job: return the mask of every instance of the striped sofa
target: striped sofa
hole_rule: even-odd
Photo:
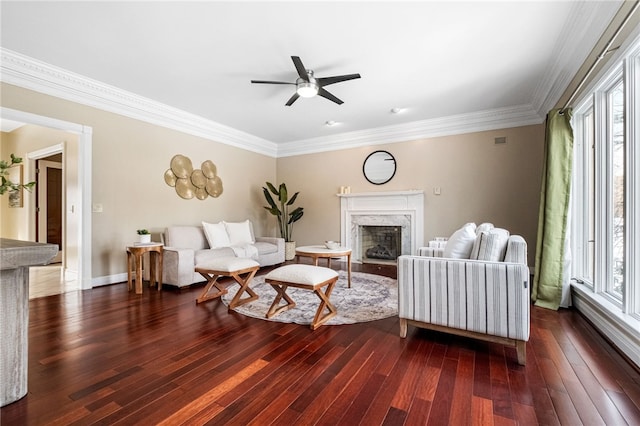
[[[403,255],[398,258],[400,337],[406,337],[408,325],[420,327],[503,344],[516,347],[518,364],[524,365],[526,361],[526,343],[529,339],[530,317],[529,269],[527,265],[526,243],[522,237],[513,235],[508,239],[506,254],[508,261],[488,261],[434,257],[442,254],[443,247],[427,247],[419,249],[418,256]]]

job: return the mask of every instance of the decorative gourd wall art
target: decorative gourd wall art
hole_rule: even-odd
[[[222,181],[217,174],[217,169],[215,165],[211,160],[207,160],[202,163],[200,169],[194,169],[191,161],[188,157],[178,154],[173,157],[170,162],[170,168],[165,171],[164,176],[165,183],[170,186],[175,188],[177,194],[184,199],[191,199],[195,197],[200,200],[204,200],[209,196],[216,198],[222,194],[223,190],[223,186]]]

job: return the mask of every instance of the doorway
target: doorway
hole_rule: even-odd
[[[91,192],[92,146],[92,127],[3,107],[0,107],[0,115],[5,119],[69,132],[79,136],[71,161],[64,162],[68,169],[73,171],[75,180],[73,204],[68,208],[64,208],[63,215],[72,212],[74,221],[73,226],[68,226],[68,220],[63,234],[64,254],[65,259],[73,258],[72,266],[66,261],[67,266],[73,267],[79,289],[89,289],[93,287],[92,277],[91,256],[92,249],[91,244]],[[25,168],[27,171],[28,181],[36,181],[35,170],[35,160],[62,151],[61,146],[59,151],[39,152],[31,152],[27,155]],[[28,226],[32,229],[28,230],[29,240],[35,241],[36,237],[35,228],[35,201],[29,194],[25,200],[25,206],[29,215]],[[67,159],[71,157],[64,155]]]
[[[37,193],[36,202],[36,233],[38,242],[45,243],[57,244],[59,248],[58,254],[50,263],[62,263],[64,256],[64,236],[65,234],[63,212],[64,200],[64,174],[63,169],[62,152],[51,156],[36,160],[36,189]]]

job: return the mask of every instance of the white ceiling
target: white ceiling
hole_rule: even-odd
[[[403,135],[418,135],[427,125],[478,120],[510,112],[519,118],[513,124],[541,122],[548,109],[552,108],[622,2],[618,1],[501,1],[423,1],[225,2],[214,1],[186,2],[15,2],[1,1],[1,42],[2,48],[167,105],[248,134],[267,143],[285,146],[311,142],[328,145],[382,133],[388,142]],[[251,79],[294,81],[297,75],[290,56],[299,55],[307,68],[314,70],[317,77],[357,73],[363,78],[328,86],[328,90],[345,102],[340,106],[320,97],[299,100],[291,107],[284,106],[295,86],[250,84]],[[391,114],[391,108],[404,108],[400,114]],[[338,123],[332,127],[323,124],[330,120]]]

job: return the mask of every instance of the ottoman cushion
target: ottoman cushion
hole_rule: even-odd
[[[303,284],[314,285],[328,280],[338,276],[338,272],[330,268],[301,264],[290,264],[274,269],[265,276],[265,280],[270,280]]]
[[[214,271],[229,272],[233,272],[254,267],[259,267],[259,263],[253,260],[248,258],[226,257],[218,257],[220,258],[211,259],[204,263],[197,264],[195,269],[205,269]]]

